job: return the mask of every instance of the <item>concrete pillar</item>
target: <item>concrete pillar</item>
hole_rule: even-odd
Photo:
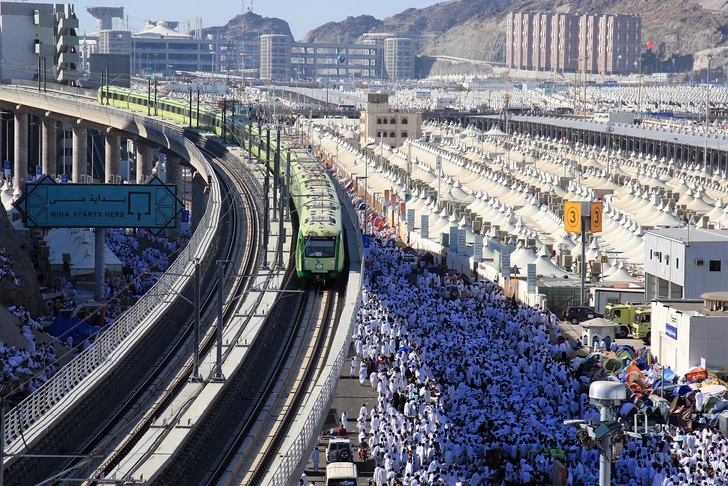
[[[120,147],[121,140],[120,136],[115,134],[110,133],[106,134],[105,157],[105,181],[108,183],[114,183],[116,180],[116,176],[120,176],[121,145]]]
[[[56,148],[57,138],[57,123],[56,119],[44,118],[42,120],[42,169],[44,175],[52,175],[58,173],[57,162],[57,152]]]
[[[83,126],[73,125],[73,132],[72,167],[72,183],[80,183],[82,175],[87,175],[87,129]]]
[[[13,187],[16,192],[25,185],[28,173],[28,113],[14,112],[15,119],[14,123],[15,129],[14,154],[14,176]]]
[[[143,144],[136,142],[137,148],[136,177],[136,183],[141,184],[146,178],[152,174],[153,160],[153,150],[151,146]]]
[[[179,166],[180,158],[169,153],[166,157],[165,171],[166,175],[165,184],[174,184],[176,187],[176,194],[178,199],[183,200],[183,194],[182,171]],[[175,228],[168,228],[165,233],[169,237],[177,237],[181,228],[181,210],[175,218]]]

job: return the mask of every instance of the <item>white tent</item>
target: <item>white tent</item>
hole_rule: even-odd
[[[49,265],[63,265],[63,254],[69,254],[71,258],[69,264],[71,275],[81,275],[95,273],[95,235],[89,229],[80,229],[56,228],[50,230],[45,240],[50,248]],[[120,273],[122,269],[122,264],[118,257],[105,244],[104,259],[105,267],[109,272]]]

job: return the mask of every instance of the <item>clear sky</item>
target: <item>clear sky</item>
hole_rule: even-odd
[[[287,21],[296,40],[301,40],[307,32],[327,22],[344,20],[347,16],[371,15],[380,20],[410,8],[420,8],[435,4],[437,0],[268,0],[120,0],[93,0],[76,5],[76,14],[80,20],[80,28],[79,35],[96,31],[96,21],[86,10],[86,6],[103,6],[116,7],[123,6],[130,30],[142,30],[146,20],[170,20],[189,23],[194,29],[196,17],[201,17],[203,27],[209,27],[223,25],[237,15],[243,12],[243,4],[246,10],[252,5],[253,11],[261,16],[279,18]],[[121,28],[121,22],[114,19],[114,28]]]

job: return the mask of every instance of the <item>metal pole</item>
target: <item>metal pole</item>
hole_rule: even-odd
[[[148,98],[147,102],[148,112],[148,116],[151,115],[151,78],[149,78],[148,81]]]
[[[263,239],[264,257],[263,268],[267,268],[269,264],[267,256],[268,254],[269,234],[270,202],[269,198],[270,182],[270,172],[267,167],[265,170],[264,187],[264,198]]]
[[[196,109],[197,107],[196,118],[196,127],[199,128],[199,124],[200,106],[200,89],[198,86],[197,91],[197,104]]]
[[[154,83],[154,115],[156,116],[158,115],[157,100],[157,92],[158,82],[155,76]]]
[[[407,170],[407,181],[406,188],[405,201],[408,202],[411,197],[411,173],[412,169],[411,154],[411,143],[408,143],[408,147]],[[409,235],[408,238],[409,240]]]
[[[223,99],[222,120],[222,137],[225,142],[226,140],[226,112],[227,100]]]
[[[106,65],[106,104],[109,105],[110,103],[109,99],[110,93],[110,67]]]
[[[610,486],[611,482],[611,450],[612,442],[610,438],[607,445],[607,450],[600,454],[600,486]],[[603,405],[600,410],[600,422],[606,422],[610,420],[610,415],[611,409]]]
[[[291,168],[290,159],[290,151],[285,152],[287,156],[286,165],[286,174],[283,188],[284,186],[285,192],[281,195],[284,203],[285,221],[290,221],[290,206],[289,202],[290,194],[290,172]]]
[[[581,222],[581,260],[580,277],[581,281],[580,292],[580,305],[583,306],[584,304],[585,282],[585,278],[586,274],[585,270],[586,266],[585,258],[586,244],[586,225],[587,219],[582,215]]]
[[[704,157],[704,161],[703,170],[706,171],[708,170],[707,165],[707,144],[709,133],[709,128],[710,124],[709,120],[710,112],[709,96],[710,90],[710,68],[712,57],[712,55],[708,55],[708,59],[706,75],[706,98],[705,105],[706,127],[705,142]]]
[[[217,262],[218,264],[218,307],[217,345],[217,359],[215,379],[223,379],[222,368],[222,349],[223,327],[223,308],[224,286],[224,265],[225,261],[221,260]]]
[[[194,357],[192,379],[196,380],[201,378],[199,371],[200,326],[201,287],[200,264],[199,259],[196,259],[194,272],[195,280],[194,311]]]
[[[189,91],[189,126],[192,127],[192,113],[193,109],[192,98],[192,89],[190,86]]]
[[[437,204],[436,206],[438,213],[440,209],[441,187],[441,166],[442,160],[439,154],[436,158],[437,183]]]
[[[283,213],[284,199],[285,198],[281,197],[279,202],[278,209],[279,213],[278,217],[279,227],[278,238],[277,267],[282,269],[283,265],[283,252],[284,230],[285,232],[284,223],[284,217]],[[281,191],[285,190],[282,186]],[[278,177],[278,174],[275,175]]]
[[[274,152],[273,169],[274,178],[273,181],[273,207],[278,208],[278,191],[280,190],[282,195],[282,188],[280,188],[280,147]],[[270,146],[270,129],[267,128],[266,164],[266,170],[270,170],[269,166]],[[272,221],[276,221],[277,216],[274,211]]]

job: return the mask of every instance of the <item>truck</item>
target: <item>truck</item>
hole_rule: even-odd
[[[645,298],[644,288],[626,288],[604,287],[593,287],[589,289],[590,296],[589,297],[591,305],[598,313],[606,314],[606,306],[610,304],[614,305],[619,304],[624,304],[636,302],[643,302]],[[632,323],[630,321],[628,325]]]
[[[643,340],[648,346],[651,341],[651,308],[647,307],[635,310],[632,326],[632,334],[634,338]]]
[[[635,313],[639,309],[644,308],[650,304],[648,304],[633,302],[629,302],[622,304],[607,304],[604,311],[604,318],[614,323],[619,324],[616,334],[616,337],[621,338],[626,338],[631,333],[631,329]]]

